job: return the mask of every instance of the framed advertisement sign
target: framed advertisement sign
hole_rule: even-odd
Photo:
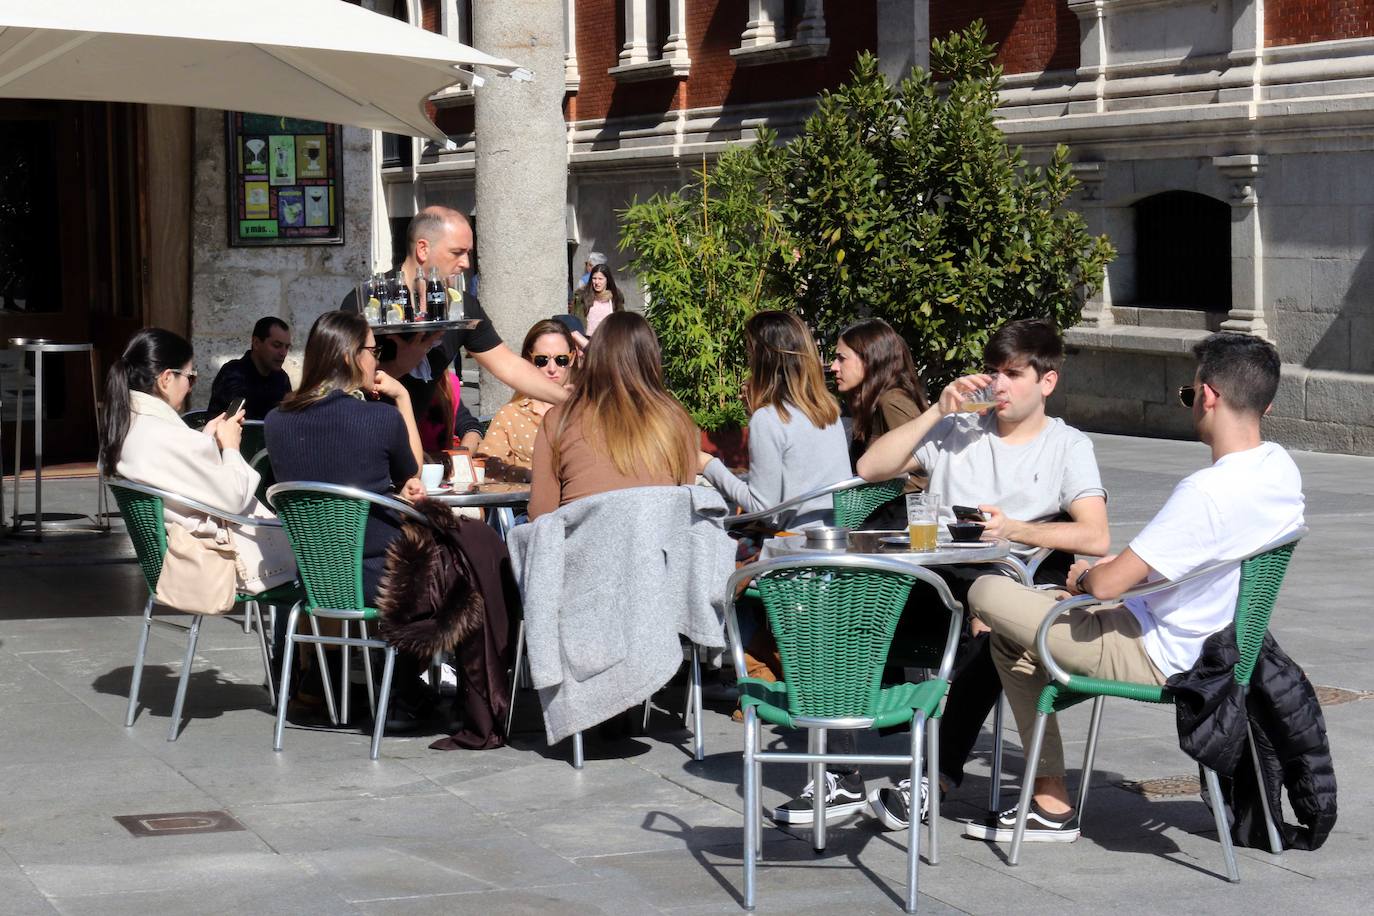
[[[230,246],[343,244],[343,216],[342,139],[340,126],[323,122],[230,111],[226,115],[229,233]]]

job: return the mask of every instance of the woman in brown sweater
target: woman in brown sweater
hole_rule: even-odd
[[[647,486],[688,484],[695,480],[699,433],[686,411],[663,387],[660,349],[655,334],[641,315],[631,312],[614,312],[603,321],[586,352],[586,363],[570,399],[547,412],[535,440],[529,516],[532,520],[574,500],[606,491]]]
[[[873,441],[924,412],[929,406],[925,388],[917,374],[908,344],[885,322],[877,318],[862,320],[851,325],[842,332],[836,344],[836,355],[830,366],[839,392],[846,399],[852,421],[850,444],[850,464],[855,464]],[[899,498],[875,511],[866,527],[901,528],[905,526],[905,507]],[[903,492],[911,492],[925,488],[925,478],[911,476]]]

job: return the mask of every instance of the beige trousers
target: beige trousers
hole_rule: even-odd
[[[1050,680],[1035,655],[1035,636],[1050,607],[1069,595],[1065,591],[1031,589],[1002,576],[982,576],[973,583],[968,595],[971,612],[992,629],[990,649],[1025,750],[1029,749],[1034,730],[1040,693]],[[1093,610],[1080,607],[1059,618],[1051,627],[1048,640],[1051,653],[1060,666],[1071,673],[1099,678],[1160,685],[1166,680],[1147,655],[1136,618],[1125,606],[1118,605]],[[1062,777],[1065,773],[1062,744],[1055,715],[1048,720],[1036,774],[1042,777]]]

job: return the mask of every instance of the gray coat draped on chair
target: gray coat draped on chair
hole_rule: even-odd
[[[508,546],[523,595],[528,655],[533,684],[539,691],[549,743],[586,729],[646,700],[670,679],[683,661],[680,635],[705,648],[724,647],[723,620],[726,582],[734,568],[735,544],[721,528],[727,509],[718,492],[699,486],[657,486],[607,492],[581,499],[511,531]]]

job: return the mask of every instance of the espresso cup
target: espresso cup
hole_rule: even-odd
[[[444,465],[438,464],[424,464],[421,469],[421,481],[427,491],[433,491],[438,489],[443,478]]]

